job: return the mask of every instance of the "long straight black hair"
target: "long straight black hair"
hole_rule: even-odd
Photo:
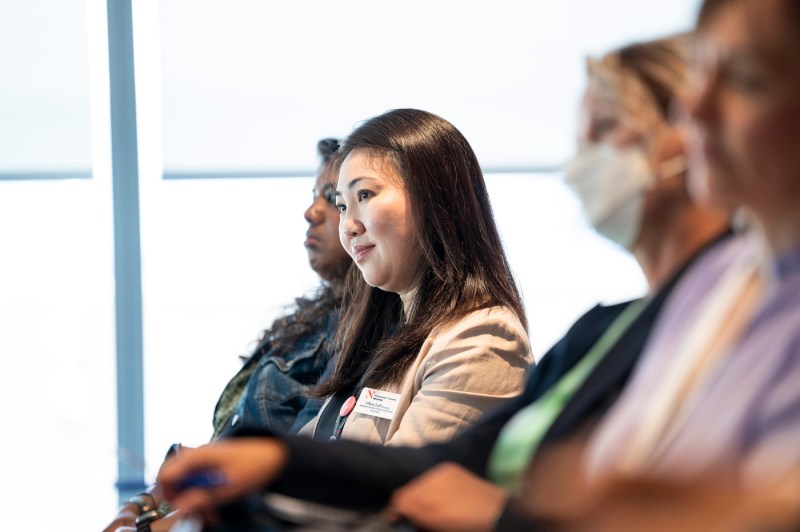
[[[399,295],[367,285],[357,268],[352,268],[346,282],[342,316],[337,336],[340,351],[332,378],[317,387],[316,396],[329,396],[341,391],[348,392],[359,386],[379,387],[402,380],[426,338],[433,330],[453,323],[476,310],[497,306],[508,307],[525,324],[524,308],[495,224],[485,182],[475,154],[464,136],[449,122],[431,113],[412,109],[397,109],[370,119],[357,128],[343,142],[338,156],[339,162],[357,150],[393,165],[401,176],[411,205],[416,240],[422,255],[422,265],[418,274],[415,296],[410,315],[405,317]]]

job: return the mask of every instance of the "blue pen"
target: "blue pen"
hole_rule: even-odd
[[[179,483],[177,487],[178,491],[182,491],[193,488],[210,488],[224,486],[228,483],[224,474],[217,470],[204,470],[206,471],[194,472],[184,477]]]

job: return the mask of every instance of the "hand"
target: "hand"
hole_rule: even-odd
[[[450,531],[478,531],[491,530],[506,504],[509,496],[505,491],[455,464],[447,463],[435,468],[394,492],[389,509],[391,513],[407,518],[417,525],[427,530]]]
[[[169,532],[172,528],[178,521],[180,517],[181,512],[177,511],[168,514],[162,518],[155,521],[151,522],[151,532]]]
[[[135,519],[140,515],[138,506],[131,503],[127,503],[121,507],[111,523],[104,528],[102,532],[116,532],[119,527],[135,527]]]
[[[283,468],[288,458],[285,446],[274,438],[238,438],[213,443],[196,449],[185,449],[178,455],[165,462],[158,476],[158,483],[161,487],[165,497],[173,506],[188,513],[197,512],[212,523],[215,518],[213,507],[263,488],[277,476]],[[202,487],[191,487],[181,490],[181,482],[190,474],[212,472],[219,473],[223,481],[221,485]]]

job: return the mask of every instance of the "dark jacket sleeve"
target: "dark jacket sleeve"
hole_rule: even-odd
[[[267,487],[269,491],[319,503],[348,508],[376,509],[385,505],[394,490],[438,464],[447,461],[459,463],[479,474],[484,467],[498,433],[524,402],[521,397],[511,400],[494,412],[482,418],[477,424],[449,442],[428,445],[420,448],[383,446],[347,440],[323,442],[304,437],[279,435],[271,431],[254,428],[242,428],[235,433],[234,437],[263,436],[279,438],[287,447],[289,456],[286,466],[277,479]]]
[[[561,341],[557,343],[529,373],[523,395],[506,402],[497,409],[485,415],[474,425],[449,442],[428,445],[420,448],[388,447],[344,440],[321,442],[301,437],[282,437],[270,432],[256,429],[240,430],[237,435],[259,435],[280,437],[289,450],[289,460],[281,475],[268,487],[269,491],[329,505],[351,508],[372,509],[384,506],[393,491],[441,462],[454,462],[481,476],[485,476],[486,465],[498,435],[511,417],[538,398],[578,361],[622,307],[609,312],[603,306],[602,319],[597,320],[597,312],[590,312],[592,318],[582,324],[580,319]]]

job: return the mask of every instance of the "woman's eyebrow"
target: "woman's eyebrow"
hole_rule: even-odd
[[[347,185],[347,189],[349,190],[356,186],[360,182],[364,180],[375,180],[374,178],[366,176],[360,176],[362,177],[357,177],[351,180]],[[337,189],[335,193],[336,196],[340,196],[344,194]]]

